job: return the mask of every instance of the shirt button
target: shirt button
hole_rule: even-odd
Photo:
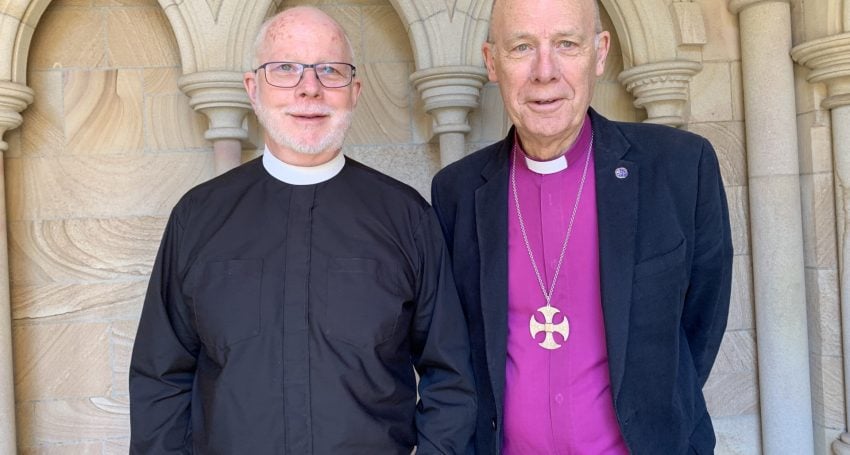
[[[555,398],[554,398],[557,404],[562,404],[564,400],[563,395],[560,393],[559,393],[555,395]]]

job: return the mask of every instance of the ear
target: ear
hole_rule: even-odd
[[[598,34],[598,44],[596,50],[596,76],[602,76],[605,69],[605,65],[610,46],[610,35],[608,31],[603,31]]]
[[[485,41],[482,45],[482,51],[484,62],[486,68],[488,73],[488,77],[491,82],[498,82],[498,78],[495,67],[495,44]]]
[[[359,78],[355,77],[352,81],[351,86],[352,94],[351,92],[352,100],[352,109],[356,106],[358,101],[362,86],[361,87],[361,82]]]
[[[243,84],[252,105],[252,106],[256,106],[257,90],[257,73],[252,71],[244,72],[243,79]]]

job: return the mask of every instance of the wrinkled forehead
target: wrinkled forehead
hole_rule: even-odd
[[[260,56],[269,59],[300,61],[306,63],[311,63],[315,61],[335,61],[350,62],[353,57],[344,31],[338,24],[328,17],[312,14],[294,14],[289,16],[285,16],[271,24],[264,38]]]
[[[489,41],[509,39],[518,35],[534,35],[538,34],[555,35],[576,35],[596,31],[597,26],[595,18],[598,14],[596,0],[496,0],[493,5],[490,21]]]

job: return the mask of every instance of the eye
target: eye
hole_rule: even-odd
[[[326,75],[339,75],[340,71],[332,65],[328,64],[324,64],[326,65],[321,65],[317,67],[317,69],[321,74]]]
[[[299,70],[298,65],[296,64],[286,62],[282,62],[272,66],[272,71],[280,73],[297,73]]]
[[[530,44],[525,43],[521,43],[513,48],[512,51],[517,52],[525,52],[529,51],[531,48]]]
[[[576,46],[574,42],[566,40],[561,40],[556,43],[556,46],[561,49],[570,49]]]

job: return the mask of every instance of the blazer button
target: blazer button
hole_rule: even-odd
[[[495,418],[491,420],[492,429],[495,430],[497,429],[497,423]]]

